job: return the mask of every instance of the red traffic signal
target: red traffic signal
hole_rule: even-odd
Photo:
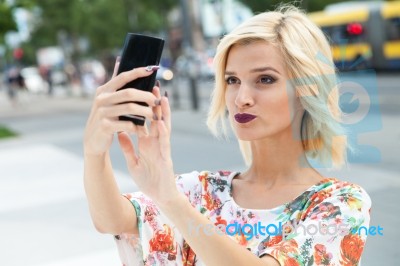
[[[16,60],[20,60],[23,57],[24,53],[22,48],[17,48],[16,49],[15,48],[13,52],[13,56]]]
[[[352,23],[347,25],[347,32],[351,35],[359,35],[363,33],[363,26],[359,23]]]

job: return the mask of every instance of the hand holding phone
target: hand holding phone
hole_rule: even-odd
[[[131,70],[138,67],[153,66],[159,65],[160,60],[164,44],[164,40],[159,38],[133,33],[128,33],[126,37],[117,74],[117,75],[123,72]],[[133,88],[151,92],[155,83],[157,71],[153,71],[151,75],[131,81],[121,88],[119,89],[124,89]],[[132,114],[127,114],[119,117],[119,120],[130,121],[137,125],[144,125],[145,121],[145,117]],[[142,102],[134,102],[146,106],[148,105]]]

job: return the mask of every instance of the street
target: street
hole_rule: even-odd
[[[111,236],[97,233],[91,222],[83,187],[83,177],[82,140],[85,123],[90,109],[91,99],[87,98],[73,97],[61,92],[50,98],[45,95],[31,95],[24,100],[24,104],[14,109],[7,100],[5,91],[0,89],[0,123],[19,133],[18,138],[0,139],[0,264],[9,266],[18,265],[120,265],[116,247]],[[357,143],[374,147],[379,150],[381,158],[378,162],[350,164],[345,170],[329,172],[325,169],[320,169],[322,173],[361,184],[372,198],[371,225],[383,227],[383,236],[369,236],[362,260],[364,266],[385,265],[396,265],[400,252],[397,243],[400,234],[397,227],[400,222],[400,163],[399,157],[400,143],[400,78],[398,74],[380,74],[377,78],[380,108],[380,112],[375,114],[383,122],[380,129],[360,134]],[[187,84],[181,80],[178,90],[173,91],[171,84],[164,87],[170,92],[179,92],[181,107],[173,110],[172,154],[176,173],[183,173],[195,170],[243,170],[244,166],[237,143],[233,138],[229,140],[218,140],[212,137],[205,124],[207,106],[212,85],[210,81],[202,81],[199,86],[199,93],[201,100],[200,110],[196,112],[190,110],[190,105]],[[110,153],[121,192],[128,192],[136,190],[126,168],[125,160],[115,140]]]

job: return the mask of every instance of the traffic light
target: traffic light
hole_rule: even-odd
[[[352,23],[347,25],[347,31],[349,35],[359,35],[363,33],[363,26],[359,23]]]
[[[22,48],[15,48],[13,52],[13,55],[14,59],[19,60],[21,60],[24,54],[24,52]]]

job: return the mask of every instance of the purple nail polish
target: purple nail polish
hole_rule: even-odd
[[[161,85],[159,80],[158,80],[156,80],[155,86],[159,87],[160,89]]]
[[[161,99],[156,99],[154,102],[155,106],[161,105]]]
[[[150,72],[158,70],[160,67],[159,66],[149,65],[151,66],[148,66],[144,69],[148,72]]]
[[[168,92],[166,91],[165,90],[164,95],[167,99],[168,97]]]

